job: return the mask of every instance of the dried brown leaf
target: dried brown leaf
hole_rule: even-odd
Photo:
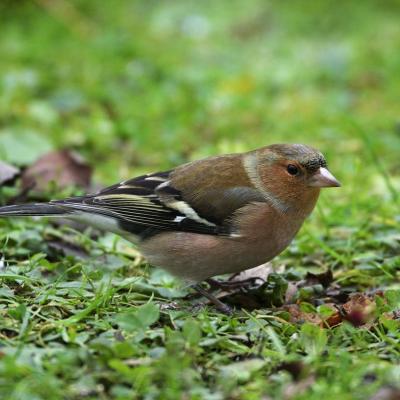
[[[368,296],[364,294],[360,293],[354,293],[350,298],[342,307],[345,314],[345,319],[351,323],[352,325],[357,327],[365,325],[373,319],[376,306],[375,302]]]
[[[285,306],[284,309],[289,312],[290,316],[290,322],[295,323],[301,323],[308,322],[319,326],[323,326],[323,321],[322,319],[317,313],[309,312],[308,313],[301,310],[299,305],[297,304],[290,304],[292,305]]]
[[[342,318],[338,309],[333,303],[328,303],[324,305],[332,309],[332,314],[329,316],[324,318],[324,317],[314,312],[303,312],[298,304],[293,304],[285,306],[284,308],[290,315],[290,322],[295,323],[302,323],[306,322],[323,327],[331,327],[336,326],[342,322]]]
[[[65,188],[71,186],[81,187],[87,189],[90,185],[92,169],[79,155],[69,150],[65,150],[54,151],[46,154],[40,158],[23,172],[22,177],[22,188],[25,189],[33,187],[35,191],[40,192],[46,191],[50,182],[54,182],[58,188]]]
[[[1,161],[0,162],[0,185],[7,183],[12,181],[19,175],[20,171],[19,169],[13,166],[8,164]]]
[[[307,274],[305,278],[306,281],[308,285],[313,284],[319,283],[320,284],[324,287],[326,288],[327,287],[332,283],[333,279],[333,275],[332,271],[328,269],[328,270],[322,273],[316,274],[309,272]]]
[[[235,276],[229,280],[234,282],[239,281],[244,281],[252,279],[257,280],[257,279],[261,281],[261,282],[265,282],[267,279],[269,274],[274,271],[272,267],[271,263],[266,263],[261,265],[254,268],[248,269],[243,271],[238,274],[234,275]]]
[[[327,306],[328,306],[332,309],[333,313],[330,316],[325,319],[324,318],[324,322],[325,326],[332,327],[334,327],[338,325],[342,322],[343,319],[341,314],[339,310],[334,303],[328,303],[324,305]]]

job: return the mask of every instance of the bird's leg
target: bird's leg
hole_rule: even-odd
[[[205,281],[210,285],[211,289],[232,290],[237,289],[243,287],[254,285],[256,281],[260,279],[261,278],[256,277],[253,277],[238,281],[223,281],[217,280],[210,278]]]
[[[198,292],[209,300],[215,305],[218,310],[225,314],[230,315],[232,314],[232,309],[227,305],[222,302],[217,298],[203,288],[202,288],[200,284],[197,284],[192,287]]]

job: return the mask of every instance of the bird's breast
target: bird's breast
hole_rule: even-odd
[[[292,224],[282,215],[276,215],[273,210],[263,204],[245,206],[241,211],[241,215],[237,215],[237,234],[231,237],[217,236],[183,232],[166,232],[155,236],[141,243],[140,248],[142,252],[151,264],[161,267],[180,277],[190,281],[201,281],[210,277],[223,274],[239,272],[259,265],[270,260],[286,248],[298,230],[301,224]]]

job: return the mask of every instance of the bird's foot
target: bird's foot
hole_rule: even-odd
[[[247,279],[235,281],[228,280],[226,281],[222,281],[210,278],[206,280],[212,290],[220,289],[221,290],[230,291],[242,288],[248,288],[252,287],[256,285],[256,282],[260,280],[260,278],[256,277],[252,277]]]
[[[192,287],[202,295],[212,302],[219,311],[227,315],[232,315],[233,313],[233,309],[226,304],[221,301],[202,287],[200,284],[197,284]]]

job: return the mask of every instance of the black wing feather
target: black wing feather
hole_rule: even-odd
[[[180,191],[170,185],[168,180],[171,170],[137,177],[106,188],[95,194],[52,202],[70,208],[109,216],[117,220],[121,228],[144,238],[157,233],[170,230],[216,235],[226,235],[230,233],[226,227],[206,220],[184,201]]]

